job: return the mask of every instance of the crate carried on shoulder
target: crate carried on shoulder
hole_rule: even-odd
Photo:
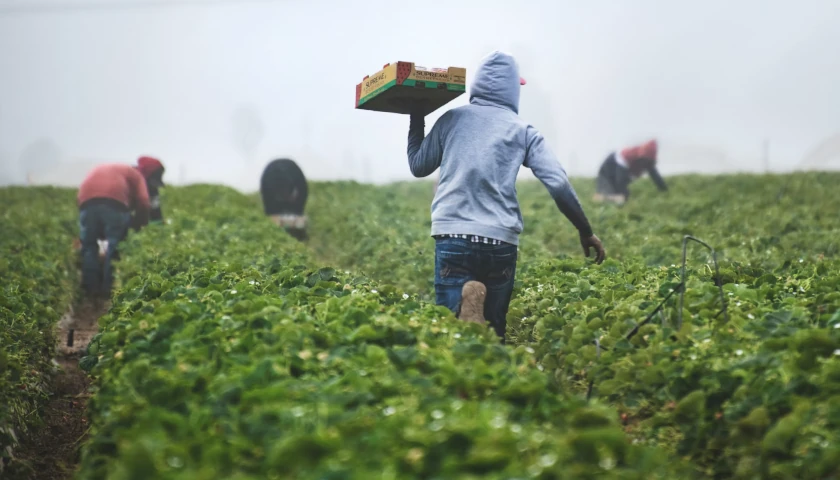
[[[410,115],[412,106],[419,100],[423,101],[425,116],[466,92],[466,69],[461,67],[435,68],[428,69],[409,62],[401,62],[387,64],[377,73],[367,76],[356,87],[355,109],[358,109]]]

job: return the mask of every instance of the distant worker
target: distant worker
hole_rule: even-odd
[[[147,184],[144,174],[151,174],[157,171],[140,166],[134,167],[122,164],[104,164],[94,168],[83,181],[78,191],[77,200],[80,212],[80,234],[82,265],[82,286],[86,294],[92,297],[106,297],[110,295],[113,282],[112,262],[118,254],[117,244],[124,239],[131,225],[138,229],[149,223],[150,204]],[[107,243],[105,254],[100,263],[99,250],[99,239],[104,239]]]
[[[165,186],[162,178],[165,171],[163,164],[156,158],[145,156],[138,158],[138,169],[145,177],[148,190],[150,205],[150,214],[149,219],[150,223],[163,223],[163,218],[159,190]]]
[[[423,105],[417,104],[410,118],[407,152],[409,167],[414,177],[426,177],[440,168],[439,184],[431,208],[431,235],[436,239],[435,262],[436,304],[446,306],[463,320],[489,324],[504,343],[506,331],[506,317],[514,285],[519,238],[524,225],[514,185],[521,166],[529,168],[546,187],[559,209],[578,231],[580,242],[586,256],[594,249],[598,264],[604,260],[605,254],[601,241],[594,234],[563,168],[538,131],[518,116],[521,85],[525,85],[514,57],[501,52],[495,52],[484,58],[477,70],[470,92],[470,104],[444,112],[426,137]]]
[[[292,159],[278,159],[269,163],[262,173],[260,189],[265,214],[271,217],[278,226],[282,227],[291,235],[297,239],[302,241],[307,239],[307,221],[304,211],[308,195],[308,188],[306,179],[300,168]]]
[[[596,188],[595,201],[601,202],[606,201],[622,204],[628,200],[630,194],[629,187],[631,182],[647,173],[661,191],[667,191],[667,186],[656,168],[658,146],[656,140],[651,140],[642,145],[627,148],[611,153],[601,165],[596,182]]]

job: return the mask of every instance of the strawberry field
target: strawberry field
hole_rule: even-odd
[[[347,182],[313,184],[310,194],[311,241],[301,245],[263,217],[258,198],[213,185],[167,188],[163,200],[171,225],[154,225],[126,240],[118,267],[119,288],[81,364],[94,379],[96,390],[87,407],[91,429],[83,447],[78,478],[113,479],[316,478],[320,479],[483,478],[514,479],[649,478],[840,479],[840,207],[839,174],[810,173],[781,176],[674,177],[670,195],[661,195],[645,181],[634,187],[632,200],[623,207],[590,204],[592,181],[576,182],[591,222],[607,249],[609,260],[598,266],[583,257],[576,235],[538,182],[522,182],[519,191],[525,223],[506,347],[480,325],[462,323],[433,302],[434,241],[428,237],[432,186],[424,181],[375,187]],[[0,431],[0,448],[13,443],[4,432],[31,424],[39,402],[38,381],[50,367],[49,328],[72,293],[70,241],[75,230],[72,191],[4,189],[0,193],[11,205],[3,216],[3,292],[0,364],[0,402]],[[706,248],[689,242],[684,283],[682,275],[682,240],[686,234],[701,239],[716,249],[719,275]]]
[[[69,241],[76,230],[74,196],[73,191],[48,188],[31,189],[23,188],[2,188],[0,192],[0,202],[5,206],[0,218],[0,315],[0,476],[11,458],[20,436],[27,434],[37,419],[39,410],[49,394],[47,384],[52,371],[51,354],[54,349],[53,328],[72,299],[76,278],[75,267]]]

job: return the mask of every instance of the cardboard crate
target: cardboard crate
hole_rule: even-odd
[[[365,77],[356,87],[355,109],[359,109],[402,114],[410,114],[409,107],[413,100],[424,99],[426,107],[424,114],[430,113],[466,92],[466,68],[450,67],[446,69],[426,69],[411,62],[398,62],[385,65],[383,69],[376,73]]]

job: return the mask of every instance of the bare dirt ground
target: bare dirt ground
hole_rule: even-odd
[[[8,473],[10,479],[31,480],[70,480],[80,459],[79,448],[86,436],[89,428],[86,416],[86,406],[89,395],[90,378],[79,367],[79,360],[83,355],[91,338],[96,334],[98,318],[107,311],[109,305],[86,303],[69,312],[59,321],[57,353],[56,361],[61,368],[52,381],[52,396],[42,413],[43,425],[26,435],[16,451],[16,459]]]
[[[98,319],[108,310],[108,305],[103,302],[87,302],[70,311],[58,322],[58,352],[61,357],[83,356],[90,341],[97,332],[98,328]]]

